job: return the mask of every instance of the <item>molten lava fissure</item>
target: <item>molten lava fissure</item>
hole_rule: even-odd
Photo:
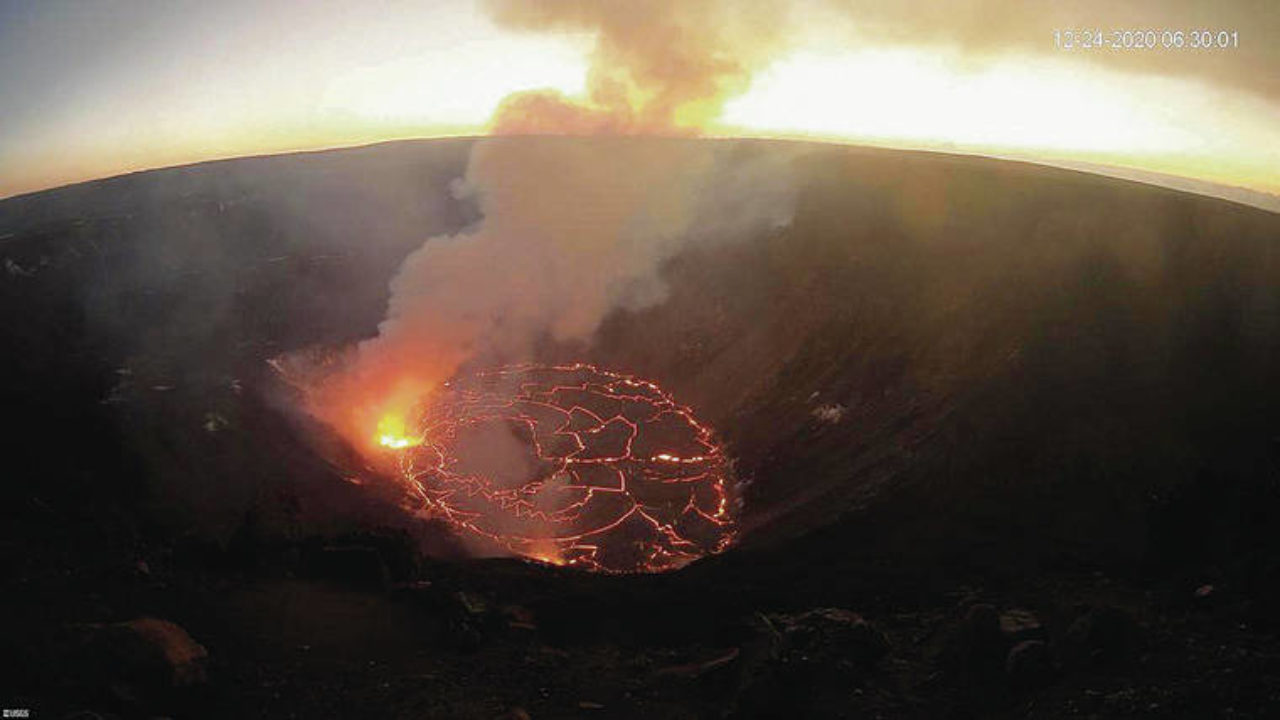
[[[656,572],[677,568],[705,555],[726,549],[735,538],[733,485],[729,463],[709,428],[652,382],[582,364],[562,366],[519,366],[484,372],[453,381],[423,400],[416,414],[416,430],[408,436],[390,433],[383,444],[398,453],[400,472],[415,511],[442,518],[465,535],[497,550],[506,550],[539,561],[607,572]]]

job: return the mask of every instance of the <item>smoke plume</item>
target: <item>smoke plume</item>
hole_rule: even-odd
[[[497,134],[696,134],[700,126],[718,116],[726,100],[747,90],[752,74],[780,50],[786,26],[786,7],[780,2],[752,2],[748,6],[726,0],[603,0],[571,0],[536,4],[522,0],[490,0],[487,7],[500,27],[543,32],[590,32],[596,39],[587,81],[587,97],[573,100],[551,90],[517,93],[504,100],[492,124]]]
[[[392,283],[389,309],[378,336],[361,344],[352,366],[330,380],[316,402],[318,413],[357,440],[372,438],[381,417],[406,415],[413,403],[471,360],[491,364],[528,360],[535,345],[545,340],[587,342],[611,310],[650,306],[666,297],[659,269],[688,243],[724,241],[790,223],[793,202],[788,159],[775,153],[765,159],[717,142],[492,137],[475,143],[465,177],[455,184],[455,195],[477,204],[483,220],[460,234],[432,238],[406,259]],[[490,3],[495,18],[500,24],[527,29],[592,31],[597,37],[588,96],[577,102],[541,91],[509,97],[495,115],[495,133],[592,134],[686,134],[717,113],[726,98],[745,89],[752,70],[776,43],[782,22],[767,12],[733,13],[728,2],[659,2]]]

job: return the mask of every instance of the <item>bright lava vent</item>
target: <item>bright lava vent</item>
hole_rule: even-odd
[[[423,402],[409,437],[389,445],[399,454],[400,473],[415,511],[444,520],[479,543],[543,562],[607,572],[658,572],[677,568],[707,554],[722,551],[733,542],[735,505],[730,465],[710,429],[653,382],[581,364],[562,366],[518,366],[480,373],[453,381]]]

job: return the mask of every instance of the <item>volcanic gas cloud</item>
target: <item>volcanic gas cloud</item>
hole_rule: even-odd
[[[459,368],[499,368],[535,360],[535,346],[585,347],[609,312],[647,307],[665,299],[661,265],[692,243],[722,243],[770,231],[790,223],[794,202],[789,160],[775,153],[763,158],[728,143],[496,137],[476,142],[465,175],[453,188],[460,201],[476,203],[484,220],[459,234],[432,238],[406,259],[392,283],[388,314],[376,337],[360,344],[353,361],[309,390],[310,408],[369,455],[394,454],[418,509],[443,517],[466,535],[523,555],[607,570],[662,570],[724,547],[733,538],[728,463],[706,427],[654,384],[606,369],[542,370],[527,376],[504,371],[459,379]],[[538,91],[507,98],[494,118],[494,133],[578,134],[599,132],[686,135],[717,113],[725,98],[746,88],[751,71],[776,41],[782,23],[762,21],[758,12],[747,26],[729,3],[494,3],[495,20],[516,28],[595,32],[597,39],[587,97],[572,99]]]

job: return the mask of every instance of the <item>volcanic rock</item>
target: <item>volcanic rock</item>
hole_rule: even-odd
[[[686,679],[695,679],[728,666],[742,656],[742,651],[736,647],[730,650],[704,661],[670,666],[658,669],[653,676],[657,678],[665,678],[670,677]]]
[[[736,681],[730,694],[733,699],[726,707],[731,716],[748,718],[766,718],[805,715],[801,709],[842,702],[850,684],[890,651],[890,644],[884,633],[856,612],[838,608],[819,608],[798,614],[756,615],[757,636],[744,646],[736,658]],[[714,674],[709,673],[699,680],[713,687],[709,680]],[[713,661],[713,669],[725,666],[719,661]]]
[[[1067,629],[1061,642],[1064,660],[1075,667],[1104,665],[1123,661],[1132,655],[1140,640],[1140,629],[1135,620],[1124,610],[1109,606],[1102,606],[1091,609],[1076,619]]]
[[[1216,587],[1212,584],[1203,584],[1196,588],[1192,595],[1193,607],[1200,610],[1210,609],[1217,604],[1219,597]]]
[[[953,649],[958,661],[971,669],[986,668],[995,665],[1002,656],[1007,645],[1001,633],[1001,622],[999,613],[993,605],[980,603],[972,606],[967,610],[953,640]]]
[[[886,655],[890,648],[888,637],[859,614],[839,608],[819,608],[797,615],[775,615],[769,618],[782,628],[782,654],[802,660],[818,659],[835,660],[844,659],[865,665],[874,663]]]
[[[1010,642],[1017,643],[1029,640],[1047,640],[1047,635],[1043,626],[1037,616],[1029,610],[1018,608],[1005,611],[999,615],[999,628],[1002,635]]]
[[[1033,688],[1044,684],[1052,675],[1052,666],[1047,643],[1041,640],[1025,640],[1017,644],[1010,650],[1006,659],[1005,669],[1011,683],[1016,688]]]
[[[206,680],[205,663],[208,656],[207,650],[193,639],[184,628],[170,621],[153,618],[140,618],[131,621],[100,627],[92,644],[100,659],[110,661],[122,675],[148,683],[170,687],[187,687],[203,684]]]
[[[536,620],[532,611],[525,607],[517,605],[505,605],[500,610],[500,614],[509,629],[523,631],[532,632],[537,630]]]
[[[68,629],[71,643],[59,664],[71,672],[72,684],[80,690],[91,693],[106,693],[129,705],[157,705],[172,699],[179,693],[206,683],[207,650],[193,639],[181,626],[166,620],[144,617],[121,623],[76,625]]]

